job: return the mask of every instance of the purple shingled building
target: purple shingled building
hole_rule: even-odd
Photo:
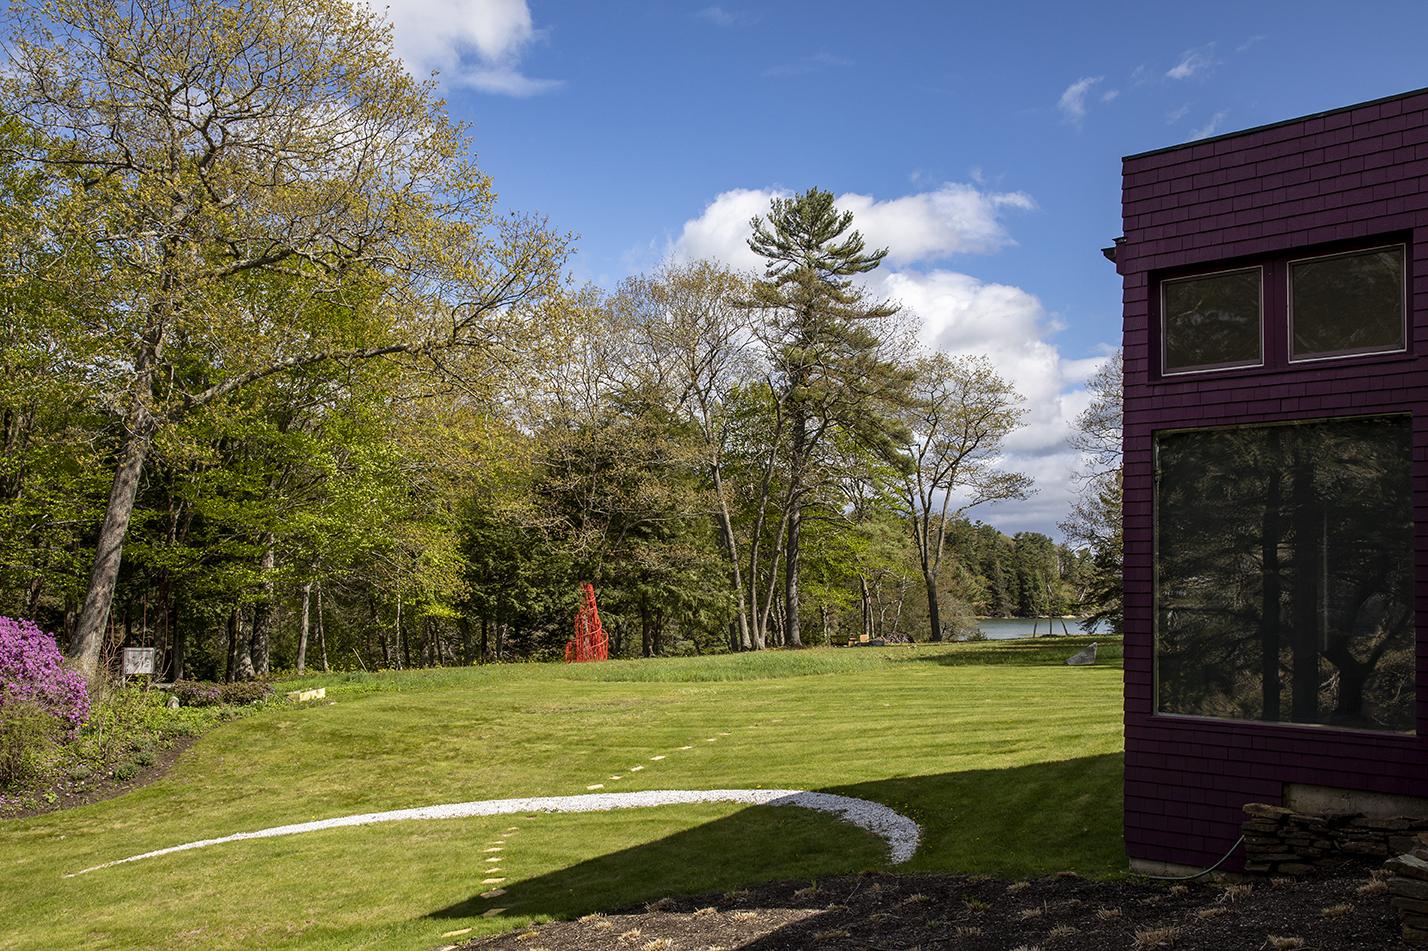
[[[1236,842],[1246,802],[1428,815],[1428,421],[1428,89],[1128,158],[1123,161],[1124,235],[1112,255],[1124,280],[1125,841],[1132,867],[1143,871],[1210,866]],[[1242,851],[1223,867],[1239,869]]]

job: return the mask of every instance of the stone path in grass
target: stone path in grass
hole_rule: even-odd
[[[536,812],[593,812],[613,809],[710,802],[737,802],[758,805],[785,806],[792,805],[835,814],[842,820],[876,834],[887,842],[894,865],[910,860],[920,841],[920,827],[913,821],[885,805],[851,797],[801,790],[778,789],[706,790],[653,790],[625,793],[593,792],[604,788],[604,783],[588,784],[585,795],[490,800],[430,806],[317,820],[191,842],[124,858],[70,873],[69,877],[158,856],[235,841],[291,835],[324,829],[396,821],[503,815]],[[647,768],[636,764],[623,773],[609,776],[611,782]],[[505,840],[496,840],[484,851],[499,853],[504,850]],[[708,744],[730,735],[726,732],[704,739]],[[668,754],[650,756],[651,763],[667,760]],[[504,878],[489,878],[481,884],[498,885]],[[695,749],[691,744],[672,751],[676,753]],[[501,873],[500,867],[489,867],[486,874]],[[487,863],[499,863],[501,856],[492,856]],[[491,898],[502,890],[494,889]]]

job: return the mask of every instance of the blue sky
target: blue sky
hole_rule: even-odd
[[[1428,86],[1428,4],[1400,2],[999,3],[737,2],[477,0],[397,0],[390,8],[399,55],[420,76],[435,68],[453,117],[469,124],[480,166],[493,177],[503,208],[545,214],[554,228],[580,235],[572,275],[608,287],[671,256],[716,257],[742,267],[756,264],[743,245],[749,216],[767,210],[769,198],[817,186],[837,194],[871,244],[891,249],[873,287],[916,311],[926,344],[954,352],[985,353],[1028,399],[1030,423],[1008,443],[1008,465],[1034,476],[1041,491],[1030,500],[971,512],[1008,532],[1035,530],[1059,537],[1076,459],[1063,443],[1069,423],[1085,405],[1084,380],[1120,341],[1120,283],[1099,250],[1120,234],[1120,157]]]

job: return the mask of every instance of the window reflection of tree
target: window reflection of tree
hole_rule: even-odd
[[[1403,345],[1403,249],[1399,247],[1360,254],[1298,262],[1292,266],[1293,347],[1295,356],[1370,350],[1400,349]]]
[[[1400,731],[1413,730],[1412,516],[1411,427],[1407,417],[1380,418],[1165,434],[1158,438],[1157,505],[1157,675],[1160,712]]]
[[[1166,352],[1166,369],[1177,369],[1259,361],[1261,328],[1260,301],[1260,270],[1255,269],[1171,282],[1164,284]]]

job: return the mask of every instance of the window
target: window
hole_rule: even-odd
[[[1411,420],[1404,414],[1290,424],[1167,432],[1156,436],[1156,688],[1158,713],[1410,732],[1415,728]]]
[[[1162,335],[1165,373],[1217,368],[1260,365],[1262,361],[1261,271],[1258,267],[1163,282]]]
[[[1269,259],[1250,267],[1164,278],[1159,285],[1161,374],[1165,376],[1242,368],[1286,368],[1294,363],[1405,351],[1408,347],[1406,292],[1409,264],[1403,243],[1307,257]]]
[[[1404,248],[1400,246],[1351,254],[1314,258],[1290,264],[1291,360],[1370,352],[1405,350],[1404,269]]]

